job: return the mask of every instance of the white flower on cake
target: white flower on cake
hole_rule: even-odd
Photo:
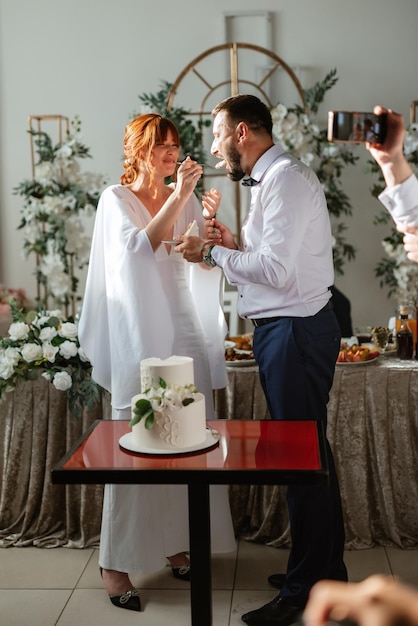
[[[155,412],[162,413],[167,410],[178,410],[192,403],[195,399],[195,395],[198,391],[194,384],[184,385],[167,385],[164,379],[160,378],[158,386],[154,385],[143,392],[140,399],[135,402],[133,409],[133,417],[130,422],[129,426],[132,427],[138,423],[143,419],[145,420],[145,428],[151,429],[156,419]]]

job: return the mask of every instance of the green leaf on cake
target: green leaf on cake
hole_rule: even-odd
[[[183,406],[186,406],[194,402],[194,399],[192,398],[185,398],[182,402]]]
[[[145,426],[147,429],[151,428],[154,422],[154,412],[151,405],[150,401],[143,398],[140,398],[135,404],[133,412],[134,415],[130,421],[129,426],[132,427],[141,421],[141,419],[146,419]]]
[[[151,413],[153,414],[149,414],[145,419],[145,428],[149,430],[150,429],[151,429],[153,425],[155,420],[154,417],[154,412]]]

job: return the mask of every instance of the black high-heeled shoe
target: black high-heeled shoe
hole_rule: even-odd
[[[119,608],[129,609],[127,610],[141,611],[141,603],[139,595],[139,590],[132,588],[124,594],[120,595],[112,595],[108,594],[108,596],[113,605]],[[103,570],[100,566],[99,569],[102,579],[103,577]]]
[[[185,581],[190,581],[190,565],[183,565],[181,566],[172,566],[172,573],[175,578]]]

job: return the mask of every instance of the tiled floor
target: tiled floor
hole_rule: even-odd
[[[144,612],[137,613],[116,608],[111,605],[102,586],[97,563],[98,555],[95,549],[78,550],[65,548],[45,549],[29,547],[0,549],[0,625],[5,626],[127,626],[135,625],[152,626],[188,626],[190,622],[189,585],[173,578],[168,568],[149,577],[132,577],[132,582],[140,588]],[[266,578],[270,573],[284,571],[288,551],[240,541],[236,553],[213,558],[213,626],[242,626],[241,614],[260,606],[274,597],[278,593],[268,585]],[[350,581],[358,581],[373,573],[395,575],[418,587],[418,551],[378,547],[373,549],[345,552]]]

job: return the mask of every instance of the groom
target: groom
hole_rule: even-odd
[[[259,366],[260,377],[272,420],[321,420],[326,426],[328,395],[332,384],[341,338],[339,326],[332,308],[330,287],[334,281],[331,226],[324,193],[315,173],[273,141],[271,115],[266,105],[253,95],[239,95],[228,98],[217,105],[214,110],[212,154],[224,160],[228,177],[235,182],[243,179],[251,194],[251,205],[242,229],[239,247],[235,242],[229,229],[213,217],[213,226],[222,238],[209,242],[192,236],[175,248],[186,260],[221,267],[229,283],[238,287],[238,311],[240,316],[251,321],[254,327],[253,352]],[[330,479],[329,486],[292,485],[286,489],[292,545],[286,574],[269,576],[269,581],[280,587],[280,593],[269,603],[242,616],[242,620],[250,626],[288,626],[300,618],[313,584],[321,579],[348,580],[344,559],[344,529],[338,481],[331,450],[327,441],[327,451]]]

